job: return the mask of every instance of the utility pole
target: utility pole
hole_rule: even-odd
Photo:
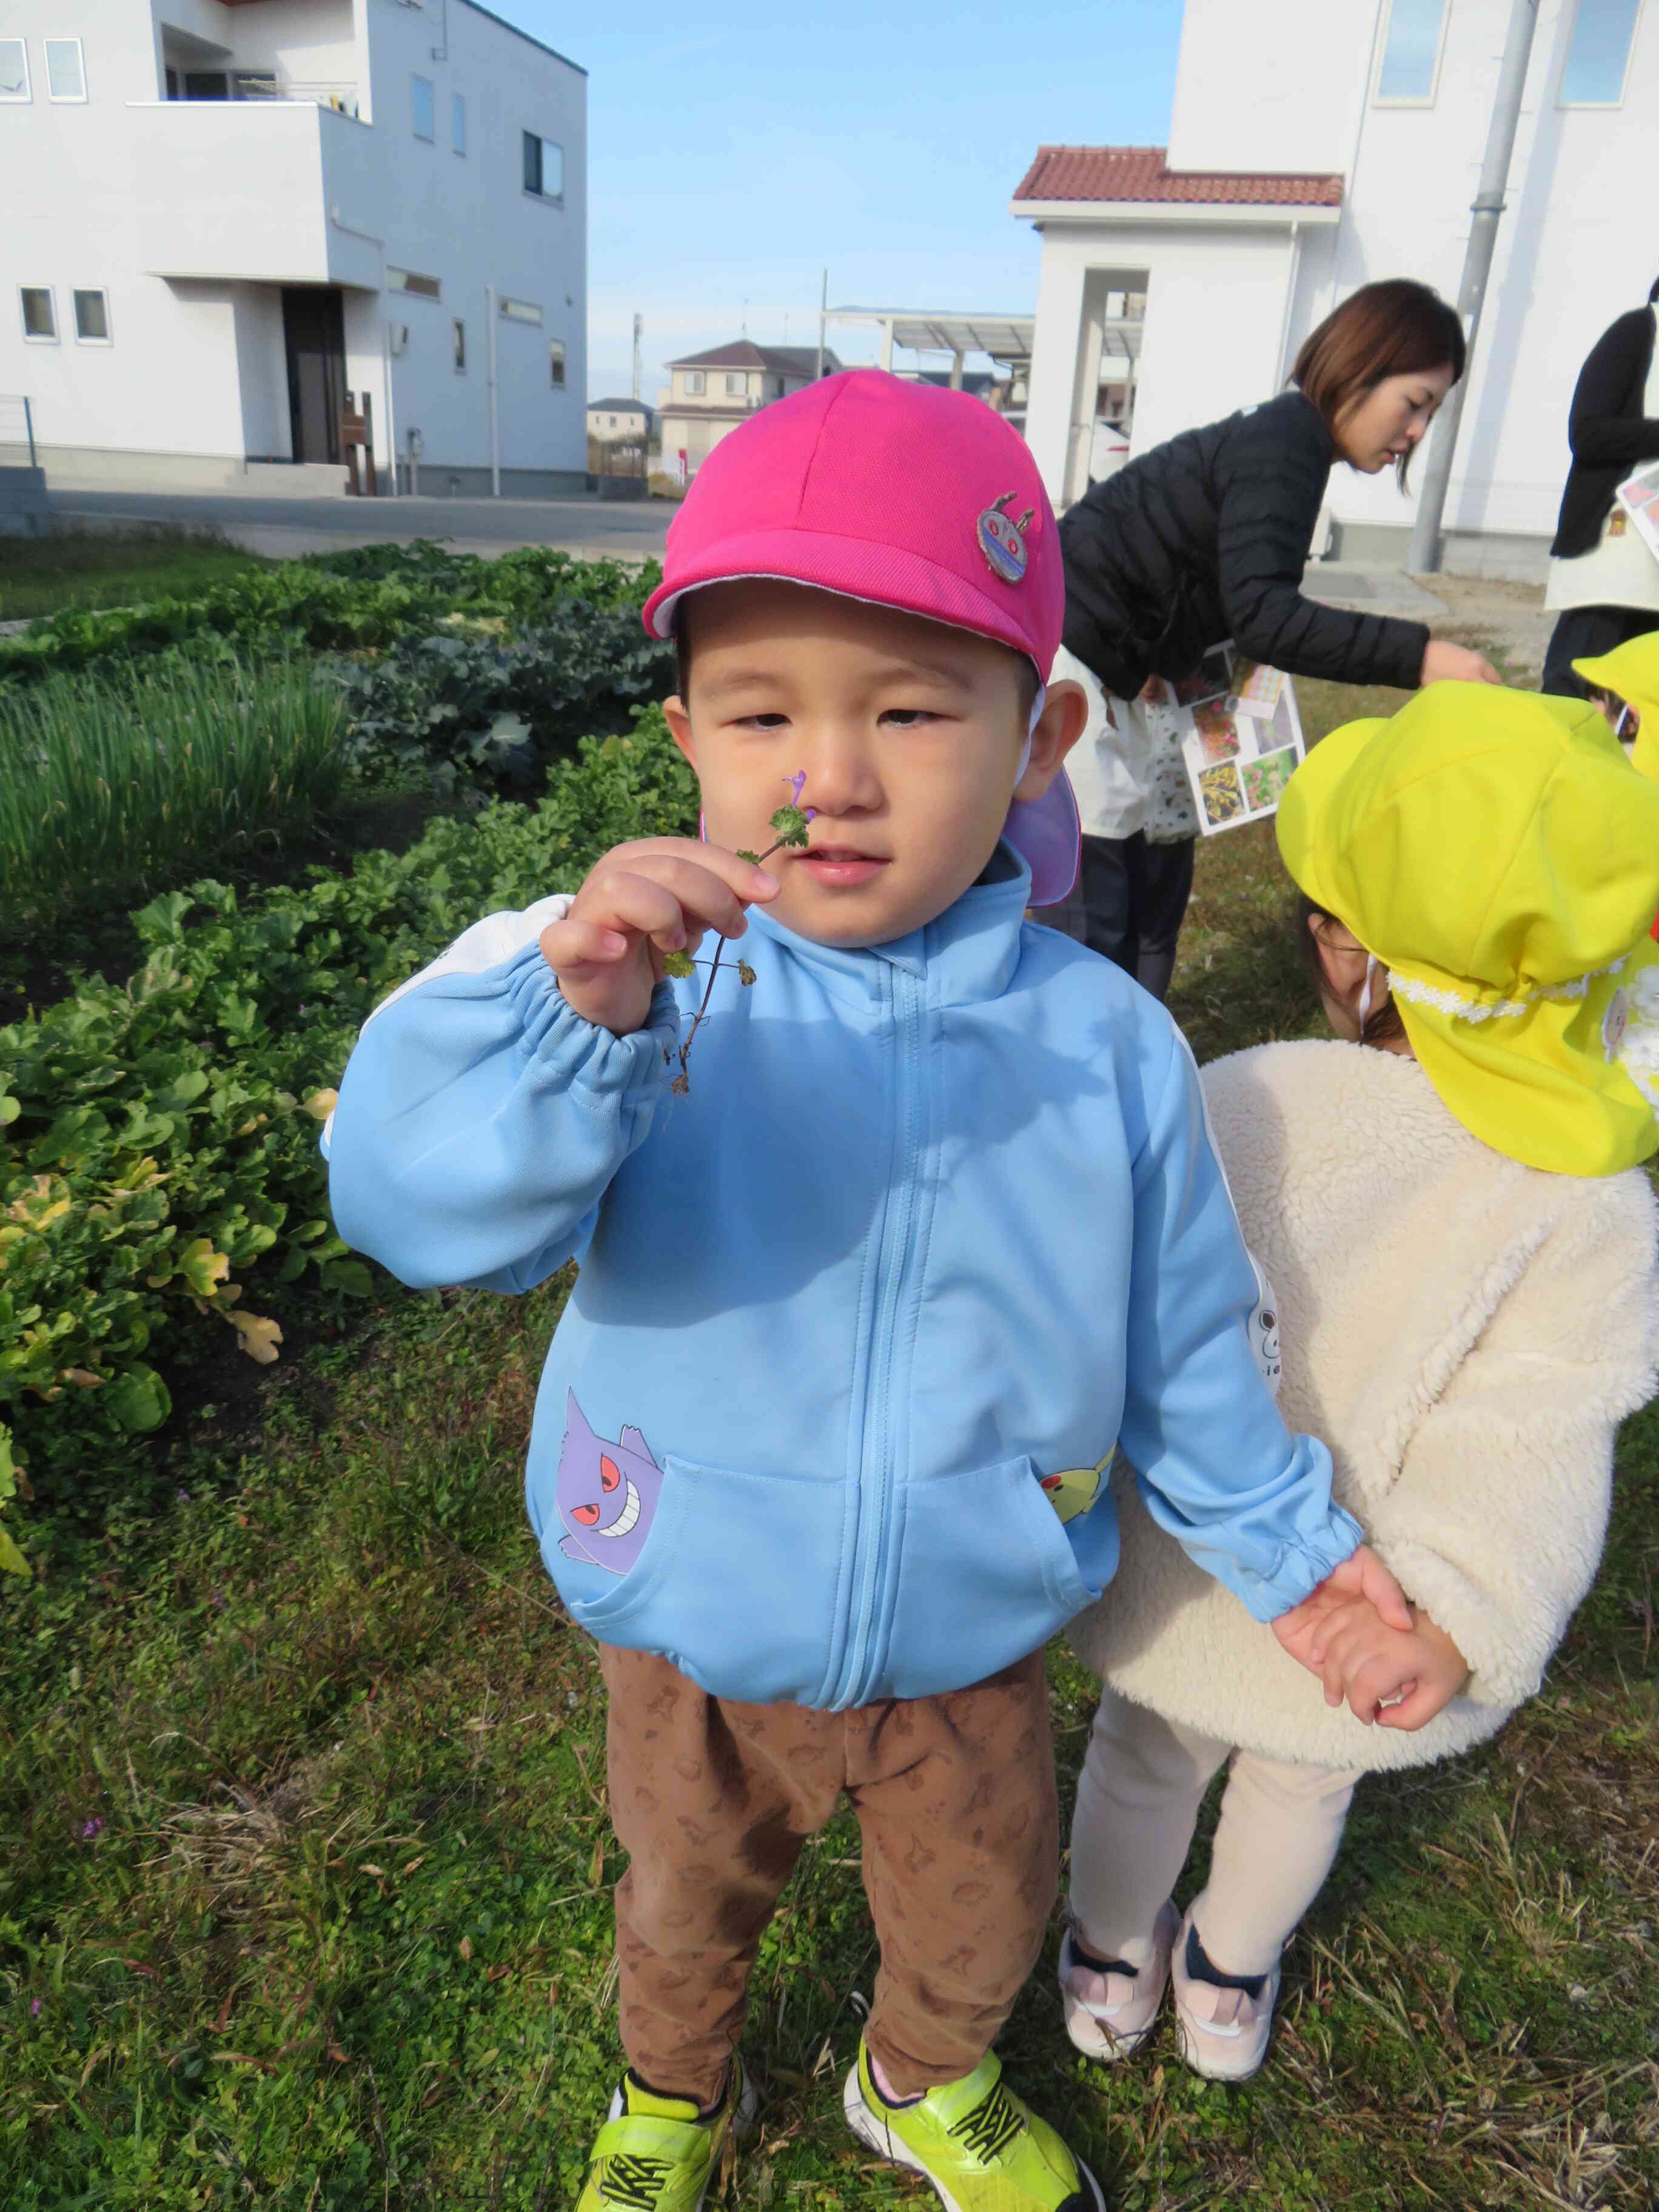
[[[642,315],[636,312],[633,317],[633,372],[632,397],[636,401],[641,398]]]
[[[1456,306],[1464,328],[1468,360],[1464,376],[1448,396],[1434,428],[1408,554],[1408,570],[1421,574],[1439,570],[1442,522],[1464,397],[1469,380],[1484,297],[1494,251],[1537,20],[1539,0],[1513,0],[1477,193]]]
[[[822,379],[823,373],[828,288],[826,267],[822,275],[821,296],[815,379]]]

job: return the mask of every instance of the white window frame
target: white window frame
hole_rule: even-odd
[[[464,376],[467,372],[465,325],[464,319],[453,318],[452,353],[454,374]]]
[[[418,139],[429,143],[435,143],[435,119],[436,112],[435,88],[434,81],[418,73],[412,72],[410,77],[410,100],[411,133]],[[422,130],[417,89],[425,87],[430,129]]]
[[[1618,98],[1611,100],[1570,100],[1565,96],[1565,87],[1583,0],[1573,0],[1571,25],[1563,58],[1560,79],[1558,83],[1555,106],[1571,112],[1611,112],[1623,107],[1627,95],[1632,59],[1642,27],[1644,0],[1638,0],[1632,20]]]
[[[71,287],[71,313],[75,325],[76,343],[83,345],[110,346],[113,343],[112,320],[110,307],[110,297],[107,287]],[[86,336],[81,331],[78,298],[82,295],[102,298],[105,333],[101,336]]]
[[[688,397],[701,398],[706,395],[706,373],[700,369],[682,371],[684,394]]]
[[[544,322],[544,313],[541,305],[507,295],[501,295],[499,301],[499,313],[501,319],[526,326],[541,328]]]
[[[38,345],[61,343],[61,326],[57,307],[54,287],[48,285],[20,284],[17,288],[20,322],[25,343]],[[27,327],[23,296],[26,292],[44,293],[48,300],[52,329],[49,333],[31,332]]]
[[[726,372],[725,376],[726,397],[747,397],[749,391],[748,375],[746,372]]]
[[[550,390],[562,392],[568,389],[568,349],[563,340],[555,338],[549,341],[550,386]]]
[[[452,150],[459,157],[465,158],[467,152],[466,120],[466,101],[465,96],[458,93],[452,93],[451,106],[451,126]]]
[[[31,104],[33,98],[32,75],[27,40],[21,37],[13,38],[9,35],[3,42],[8,45],[15,45],[20,52],[22,66],[22,90],[16,93],[0,93],[0,104]]]
[[[442,296],[442,279],[422,272],[412,271],[388,264],[386,268],[386,289],[403,296],[441,302]]]
[[[82,40],[79,37],[43,38],[43,56],[47,100],[53,104],[87,104],[88,99],[87,77]],[[79,85],[78,92],[59,94],[52,90],[50,52],[55,46],[74,47]]]
[[[1396,0],[1389,0],[1376,54],[1370,94],[1370,105],[1387,109],[1427,109],[1436,105],[1448,28],[1452,10],[1452,0],[1440,0],[1441,12],[1432,75],[1426,95],[1383,94],[1381,87]]]

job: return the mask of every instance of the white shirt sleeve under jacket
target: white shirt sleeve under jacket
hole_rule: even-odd
[[[1079,1651],[1115,1690],[1170,1719],[1270,1757],[1334,1767],[1382,1768],[1426,1764],[1483,1741],[1532,1693],[1594,1577],[1606,1532],[1616,1425],[1654,1393],[1659,1330],[1655,1195],[1639,1169],[1599,1181],[1554,1176],[1509,1161],[1462,1129],[1413,1060],[1346,1043],[1295,1042],[1262,1046],[1213,1063],[1202,1078],[1215,1133],[1248,1243],[1272,1280],[1281,1322],[1284,1417],[1330,1445],[1336,1492],[1406,1589],[1455,1639],[1472,1663],[1469,1689],[1417,1733],[1367,1728],[1323,1702],[1320,1686],[1149,1519],[1121,1463],[1114,1476],[1123,1536],[1121,1570],[1104,1595],[1069,1632]]]

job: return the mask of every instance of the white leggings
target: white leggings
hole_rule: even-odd
[[[1358,1774],[1272,1760],[1170,1723],[1107,1690],[1103,1692],[1079,1785],[1071,1844],[1071,1909],[1087,1948],[1103,1959],[1144,1960],[1158,1911],[1171,1893],[1188,1852],[1206,1787],[1231,1753],[1232,1762],[1214,1838],[1209,1884],[1193,1906],[1200,1942],[1211,1962],[1222,1972],[1246,1977],[1268,1972],[1326,1880],[1339,1846]]]

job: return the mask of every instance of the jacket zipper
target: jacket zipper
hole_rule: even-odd
[[[890,967],[895,1059],[895,1106],[887,1201],[883,1210],[876,1264],[877,1289],[866,1351],[852,1595],[852,1631],[833,1702],[837,1710],[869,1700],[878,1632],[892,1545],[893,1463],[896,1434],[906,1419],[905,1409],[893,1409],[893,1342],[908,1275],[917,1203],[918,1030],[926,1000],[926,986],[896,967]]]

